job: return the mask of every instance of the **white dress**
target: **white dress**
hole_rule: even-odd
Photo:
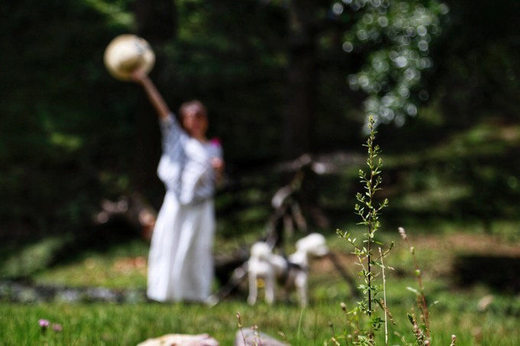
[[[161,121],[163,141],[163,153],[158,168],[158,175],[166,187],[166,194],[158,216],[152,237],[148,263],[148,280],[147,295],[150,299],[163,302],[168,301],[204,301],[210,296],[213,277],[213,264],[212,247],[215,228],[214,203],[212,198],[214,191],[215,173],[211,165],[211,158],[223,156],[220,145],[214,142],[203,143],[189,136],[181,129],[173,115]]]

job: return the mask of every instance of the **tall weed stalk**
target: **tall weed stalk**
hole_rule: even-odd
[[[415,247],[411,245],[405,230],[402,226],[398,230],[401,237],[406,243],[412,256],[414,264],[414,272],[418,285],[418,289],[408,287],[409,290],[416,294],[418,309],[419,307],[421,325],[418,324],[416,318],[413,314],[408,316],[411,323],[412,323],[418,344],[429,345],[431,341],[430,331],[429,314],[428,306],[425,295],[421,269],[419,268],[415,253]]]
[[[366,170],[359,169],[359,178],[364,187],[364,191],[356,194],[355,213],[362,219],[358,224],[364,226],[365,230],[360,241],[349,232],[338,230],[338,234],[353,246],[353,252],[356,256],[361,269],[360,274],[363,282],[359,287],[363,297],[352,310],[346,314],[356,322],[349,324],[355,328],[351,333],[344,337],[356,345],[375,345],[375,332],[379,330],[384,321],[376,311],[376,307],[385,305],[380,300],[381,286],[375,283],[376,276],[375,267],[384,267],[382,259],[390,249],[381,252],[380,256],[374,256],[374,245],[382,246],[375,239],[376,233],[381,229],[380,217],[382,210],[389,205],[387,198],[381,203],[377,203],[375,199],[376,193],[381,190],[382,179],[381,172],[383,163],[380,157],[380,148],[375,143],[376,130],[374,117],[370,117],[368,124],[370,132],[366,142],[363,146],[367,148]]]
[[[345,339],[345,344],[375,346],[375,335],[384,325],[384,336],[385,346],[389,343],[388,321],[394,322],[387,305],[386,294],[386,280],[385,269],[394,269],[384,265],[384,257],[388,255],[393,246],[392,242],[385,250],[383,245],[376,240],[376,234],[381,228],[380,218],[382,210],[388,206],[387,198],[381,203],[376,202],[376,193],[381,190],[382,180],[381,176],[383,163],[380,157],[380,147],[375,144],[376,131],[374,118],[370,117],[368,122],[369,134],[365,146],[367,150],[366,168],[359,171],[359,179],[363,186],[365,191],[356,194],[355,213],[362,219],[358,224],[365,227],[360,241],[349,232],[338,230],[338,234],[350,244],[361,268],[359,274],[362,279],[362,283],[359,287],[363,297],[350,311],[342,302],[341,307],[347,319],[347,323],[344,335],[340,337],[335,336],[333,325],[331,325],[334,336],[330,339],[334,345],[340,345],[339,338]],[[431,344],[431,337],[428,304],[425,295],[422,274],[417,262],[415,254],[415,249],[410,243],[404,229],[399,227],[399,232],[402,238],[408,245],[413,258],[416,279],[418,283],[418,289],[407,287],[417,295],[417,305],[420,315],[418,319],[413,312],[408,314],[408,319],[412,325],[413,343],[407,342],[405,337],[400,338],[404,344],[411,345],[427,346]],[[381,268],[382,284],[375,284],[379,273],[375,272],[376,267]],[[457,336],[453,335],[450,346],[455,346]],[[379,253],[374,253],[374,246],[378,247]]]

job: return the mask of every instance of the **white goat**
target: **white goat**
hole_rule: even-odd
[[[258,293],[257,288],[257,279],[263,279],[265,283],[265,299],[268,304],[272,304],[275,299],[275,290],[276,280],[281,281],[287,293],[293,288],[297,289],[301,306],[306,306],[308,302],[307,288],[309,265],[309,261],[310,257],[317,257],[326,255],[328,251],[324,236],[318,233],[313,233],[297,241],[296,246],[296,251],[287,259],[279,255],[273,253],[271,248],[266,242],[257,242],[252,246],[250,257],[248,264],[249,290],[248,303],[252,305],[256,303]]]

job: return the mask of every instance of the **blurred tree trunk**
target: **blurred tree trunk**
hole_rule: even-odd
[[[316,89],[316,36],[315,19],[318,6],[314,0],[291,0],[289,4],[288,26],[289,54],[287,104],[284,122],[284,157],[293,158],[311,149],[311,137],[314,120]]]
[[[150,198],[150,191],[157,187],[156,168],[160,154],[160,135],[157,120],[157,116],[143,92],[137,105],[136,116],[136,124],[137,128],[134,167],[132,176],[135,189]],[[176,37],[177,27],[177,12],[174,0],[136,0],[134,10],[137,26],[137,34],[147,40],[151,45],[156,55],[156,63],[152,74],[156,75],[161,72],[164,61],[161,57],[162,47]],[[161,91],[160,79],[155,81]]]

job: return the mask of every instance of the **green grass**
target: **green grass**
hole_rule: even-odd
[[[240,312],[244,327],[255,325],[262,331],[287,341],[293,345],[320,345],[332,337],[331,323],[337,334],[343,333],[345,320],[337,303],[315,304],[303,311],[295,305],[278,305],[271,307],[261,304],[252,308],[240,301],[222,303],[211,309],[203,306],[178,304],[127,304],[123,305],[107,304],[46,304],[32,305],[0,304],[0,333],[3,345],[38,345],[47,343],[51,345],[134,345],[148,338],[171,333],[208,333],[220,341],[222,345],[231,345],[237,331],[236,313]],[[518,316],[512,316],[495,311],[481,312],[476,311],[474,301],[467,301],[464,295],[457,296],[453,295],[447,305],[441,304],[431,309],[433,338],[433,344],[448,345],[452,333],[458,336],[458,345],[518,345],[520,341],[520,334],[517,328],[519,320]],[[412,340],[404,306],[414,299],[393,299],[390,303],[398,327],[391,327],[391,342],[396,343],[401,341],[393,333],[397,332]],[[43,335],[37,321],[42,318],[63,325],[63,330],[60,334],[49,330]]]
[[[87,286],[101,286],[111,288],[124,288],[128,289],[143,288],[146,284],[146,258],[148,250],[148,243],[139,239],[134,239],[112,247],[107,251],[102,252],[90,251],[86,251],[72,261],[68,261],[62,264],[57,264],[51,268],[40,271],[31,277],[36,283],[43,284],[63,285],[76,287]]]
[[[212,308],[190,304],[127,303],[123,304],[103,303],[49,303],[27,304],[0,303],[0,331],[1,345],[134,345],[148,338],[170,333],[208,333],[225,345],[231,345],[238,330],[236,313],[240,312],[244,327],[255,325],[262,331],[295,345],[321,345],[332,337],[331,323],[338,337],[345,331],[346,319],[339,305],[343,301],[350,307],[354,303],[348,285],[341,280],[328,261],[318,260],[313,263],[310,286],[311,306],[302,310],[294,303],[296,296],[289,302],[281,302],[271,307],[261,303],[254,307],[246,305],[244,294],[229,299]],[[415,236],[409,232],[417,249],[417,261],[424,271],[427,298],[432,306],[430,311],[433,344],[449,345],[452,333],[457,335],[459,345],[520,345],[520,332],[517,327],[520,322],[520,302],[517,297],[493,291],[482,285],[462,290],[451,281],[450,266],[456,254],[486,252],[486,246],[491,245],[496,252],[518,250],[518,244],[498,240],[487,235],[476,236],[460,233]],[[38,283],[59,283],[81,286],[99,283],[106,287],[145,289],[145,274],[140,263],[135,264],[131,259],[140,258],[148,245],[144,242],[135,241],[123,244],[103,254],[86,255],[75,262],[49,269],[34,277]],[[388,303],[397,325],[391,327],[391,344],[402,344],[395,331],[412,342],[412,336],[406,315],[415,305],[414,294],[405,287],[416,287],[411,257],[405,245],[398,240],[395,234],[383,233],[381,237],[385,242],[396,241],[396,246],[386,263],[396,269],[387,273]],[[329,236],[329,244],[352,274],[357,270],[347,245],[334,236]],[[60,333],[49,330],[42,335],[37,321],[42,318],[61,324],[64,330]],[[493,303],[484,311],[479,311],[478,304],[484,295],[494,295]],[[120,271],[116,263],[125,263],[136,270]]]

